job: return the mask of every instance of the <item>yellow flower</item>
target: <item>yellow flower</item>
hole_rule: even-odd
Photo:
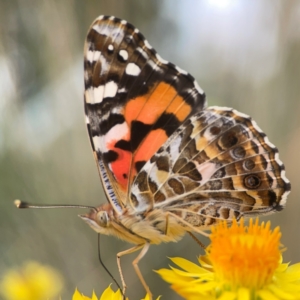
[[[119,289],[115,292],[112,290],[110,286],[102,293],[102,294],[99,300],[123,300],[122,294],[120,290]],[[94,292],[93,293],[92,298],[90,298],[80,294],[77,289],[76,290],[73,296],[72,300],[98,300],[98,299]],[[147,294],[145,298],[141,300],[150,300],[150,298],[148,294]],[[159,300],[160,298],[160,297],[156,299]],[[125,299],[128,300],[128,298]]]
[[[215,299],[224,300],[300,300],[300,263],[291,266],[282,263],[280,240],[281,235],[279,227],[275,228],[272,232],[270,228],[270,222],[259,224],[257,219],[255,223],[251,219],[249,226],[245,226],[242,219],[239,225],[235,220],[230,228],[226,223],[222,222],[214,227],[210,236],[211,242],[206,251],[206,255],[199,257],[200,266],[181,258],[173,258],[171,261],[181,268],[162,269],[157,272],[162,276],[164,280],[172,284],[172,287],[175,291],[186,299],[192,300],[196,299],[211,300]]]
[[[79,293],[80,292],[76,289],[73,295],[72,300],[98,300],[98,299],[94,292],[93,293],[92,298],[87,297]],[[108,299],[110,299],[109,297]]]
[[[3,295],[4,299],[11,300],[42,300],[49,299],[58,295],[63,285],[62,277],[53,269],[50,267],[41,265],[35,262],[26,262],[20,270],[14,269],[10,270],[4,275],[2,280],[0,284],[0,293]]]

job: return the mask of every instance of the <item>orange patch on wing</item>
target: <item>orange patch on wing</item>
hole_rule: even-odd
[[[118,156],[116,160],[110,163],[110,167],[113,173],[116,180],[124,192],[125,190],[126,192],[129,177],[132,154],[130,151],[123,150],[119,148],[115,148],[115,144],[118,140],[113,138],[114,134],[110,133],[110,136],[107,136],[108,141],[104,141],[106,142],[106,148],[113,151],[117,153]],[[126,141],[130,141],[130,132],[125,130],[125,134],[122,136],[118,135],[118,139],[122,139]]]
[[[164,82],[160,82],[157,86],[150,90],[148,94],[132,99],[127,103],[124,109],[124,114],[125,120],[129,127],[134,120],[150,125],[155,123],[163,113],[173,113],[179,121],[183,122],[190,113],[191,109],[190,105],[184,101],[182,97],[178,95],[176,89],[172,86]],[[166,141],[168,138],[164,129],[160,128],[149,132],[145,137],[134,154],[133,165],[139,161],[148,161],[155,153]],[[110,164],[115,177],[117,181],[124,190],[127,189],[129,173],[131,178],[136,175],[136,171],[133,167],[130,171],[132,155],[131,152],[107,146],[107,148],[117,152],[118,156],[118,159]],[[130,136],[127,136],[122,139],[130,140]]]
[[[163,129],[157,129],[152,131],[151,131],[145,138],[140,145],[135,154],[134,159],[134,163],[138,161],[148,161],[164,143],[167,139],[168,137]]]
[[[131,100],[126,104],[124,112],[124,116],[127,123],[127,124],[131,124],[132,121],[137,119],[138,115],[143,108],[146,102],[147,98],[144,96],[142,97],[138,97]]]
[[[191,111],[191,107],[184,101],[182,97],[178,96],[176,96],[176,97],[168,107],[166,111],[168,113],[173,113],[177,118],[180,122],[183,122],[188,115],[189,115]]]
[[[111,169],[117,181],[125,192],[126,188],[127,190],[127,186],[130,168],[130,164],[132,156],[132,153],[124,150],[118,149],[115,148],[114,151],[116,151],[118,155],[118,159],[117,160],[110,163]]]
[[[146,124],[154,124],[157,120],[164,112],[169,113],[173,113],[177,117],[179,121],[183,121],[187,117],[191,110],[191,107],[186,103],[182,97],[177,95],[176,89],[170,85],[164,82],[161,82],[153,89],[147,94],[143,96],[130,100],[127,104],[125,108],[125,118],[128,125],[134,120],[138,120]]]

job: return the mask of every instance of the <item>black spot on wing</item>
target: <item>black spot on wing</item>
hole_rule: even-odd
[[[92,139],[92,136],[90,124],[87,124],[87,128],[90,141],[90,142],[92,146],[92,150],[95,151],[94,143]]]
[[[100,125],[100,133],[101,135],[105,135],[111,128],[118,124],[120,124],[124,123],[125,120],[123,115],[117,114],[115,114],[111,113],[108,118],[107,120],[103,120]]]
[[[138,173],[139,171],[140,173],[140,171],[144,165],[145,165],[146,161],[138,161],[135,163],[135,167]]]
[[[168,157],[161,157],[161,156],[157,158],[156,163],[158,170],[162,171],[169,172],[170,164],[169,166],[169,161]]]
[[[277,197],[276,193],[272,190],[269,190],[268,193],[269,200],[269,204],[270,206],[274,206],[277,205]]]
[[[154,129],[161,129],[165,130],[166,134],[169,136],[180,126],[180,122],[179,121],[174,114],[164,113],[159,117],[159,118],[154,125]]]
[[[128,141],[121,139],[123,140],[120,140],[114,145],[116,149],[117,148],[127,151],[131,151],[131,146],[130,141]]]
[[[131,124],[131,150],[132,152],[136,150],[140,144],[141,142],[150,131],[152,126],[147,124],[145,124],[139,121],[134,120]]]
[[[255,152],[257,155],[259,153],[259,149],[257,144],[253,141],[251,141],[251,144],[252,148]]]
[[[118,158],[118,154],[114,151],[110,150],[107,152],[103,153],[102,158],[103,156],[103,161],[107,163],[109,163],[117,160]]]

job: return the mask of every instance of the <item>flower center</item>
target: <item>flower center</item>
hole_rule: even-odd
[[[278,227],[270,231],[270,222],[259,225],[257,219],[255,223],[250,219],[249,227],[245,227],[242,219],[239,225],[235,220],[230,229],[225,222],[222,222],[212,229],[211,240],[211,244],[208,249],[208,254],[215,271],[217,279],[234,288],[243,287],[259,289],[270,282],[275,271],[279,264],[281,255],[280,244],[280,238],[281,234]]]

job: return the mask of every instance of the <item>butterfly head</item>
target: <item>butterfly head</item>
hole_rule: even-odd
[[[109,229],[111,224],[110,220],[113,213],[113,212],[112,208],[110,204],[104,204],[104,205],[97,207],[97,210],[93,209],[87,214],[79,215],[79,217],[83,219],[92,229],[99,233],[109,234]]]

